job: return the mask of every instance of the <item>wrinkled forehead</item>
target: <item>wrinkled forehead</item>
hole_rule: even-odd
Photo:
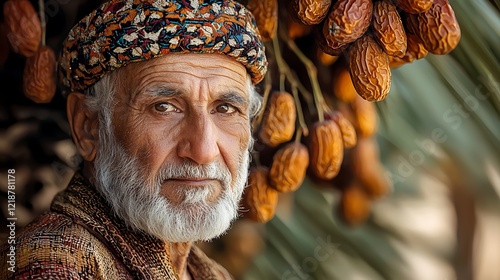
[[[117,74],[119,74],[119,84],[127,90],[129,94],[134,95],[142,91],[153,84],[157,87],[166,86],[172,89],[176,87],[180,90],[198,86],[204,82],[212,90],[232,90],[246,93],[249,76],[247,69],[240,63],[224,55],[216,54],[197,54],[187,53],[185,54],[172,54],[146,61],[135,63],[122,68]]]
[[[146,71],[158,70],[165,73],[172,72],[176,72],[179,74],[192,74],[197,76],[200,78],[206,78],[212,75],[216,74],[220,76],[243,81],[246,79],[248,72],[242,64],[224,55],[218,54],[207,54],[185,53],[183,54],[172,54],[150,60],[128,65],[123,69],[133,78],[135,74],[141,74],[141,72]]]

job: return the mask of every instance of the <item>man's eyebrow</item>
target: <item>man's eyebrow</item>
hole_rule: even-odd
[[[154,87],[156,88],[152,88],[145,90],[144,94],[147,95],[155,97],[161,97],[159,96],[166,97],[171,97],[180,96],[182,93],[179,91],[175,89],[167,87]]]
[[[183,93],[176,89],[168,87],[154,87],[144,91],[144,95],[155,97],[175,97],[183,95]],[[225,93],[221,94],[218,99],[224,102],[228,102],[236,105],[245,107],[248,106],[249,102],[248,98],[244,97],[243,95],[238,93],[234,91],[232,91]]]
[[[233,104],[241,106],[247,106],[249,102],[248,98],[246,98],[240,94],[239,94],[235,92],[227,92],[229,93],[222,94],[219,98],[221,101],[233,103]]]

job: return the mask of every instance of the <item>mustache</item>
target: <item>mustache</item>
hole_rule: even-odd
[[[195,163],[189,159],[185,159],[182,163],[165,163],[161,168],[157,176],[156,181],[160,183],[166,180],[173,179],[206,179],[217,180],[225,184],[229,184],[231,181],[231,174],[228,168],[222,164],[218,162],[213,162],[208,164],[200,165]]]

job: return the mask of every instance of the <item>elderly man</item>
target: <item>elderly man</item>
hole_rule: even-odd
[[[17,235],[16,243],[4,245],[1,254],[4,259],[14,246],[15,262],[1,261],[2,273],[9,278],[84,279],[229,279],[227,271],[204,255],[192,242],[212,239],[224,233],[237,216],[238,204],[246,183],[250,149],[252,143],[250,121],[260,106],[260,99],[254,88],[266,71],[266,57],[252,15],[241,5],[233,1],[202,1],[166,0],[150,1],[128,0],[124,1],[112,0],[104,4],[79,22],[71,31],[64,44],[59,68],[63,84],[72,91],[67,98],[67,112],[73,138],[78,151],[84,161],[83,169],[77,172],[66,190],[55,198],[50,212],[38,218]]]

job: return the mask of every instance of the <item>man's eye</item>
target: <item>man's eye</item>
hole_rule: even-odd
[[[227,114],[231,114],[237,111],[237,110],[234,106],[227,104],[221,104],[216,107],[216,111],[219,113]]]
[[[166,112],[172,112],[176,111],[176,109],[172,104],[168,103],[158,103],[154,105],[155,110],[159,112],[165,113]]]

